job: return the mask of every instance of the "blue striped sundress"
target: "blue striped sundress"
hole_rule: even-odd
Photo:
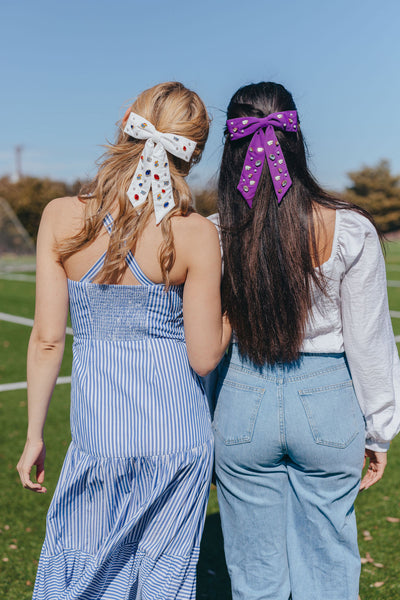
[[[140,285],[106,285],[90,283],[104,264],[104,254],[80,281],[68,281],[71,319],[74,333],[71,397],[71,423],[72,439],[47,516],[46,535],[40,558],[33,596],[33,600],[191,600],[195,598],[196,568],[207,503],[212,466],[213,444],[208,405],[201,382],[189,365],[184,336],[182,305],[183,286],[172,286],[167,293],[163,285],[155,284],[145,276],[131,253],[127,257],[128,265]],[[112,219],[109,215],[104,223],[112,231]]]

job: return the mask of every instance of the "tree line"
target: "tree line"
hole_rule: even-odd
[[[21,177],[18,181],[14,181],[8,176],[3,176],[0,180],[0,197],[7,201],[30,236],[36,240],[39,225],[42,212],[47,203],[53,199],[58,197],[73,196],[77,195],[81,187],[82,183],[78,180],[71,184],[60,181],[51,180],[50,178],[40,178],[29,176]]]
[[[339,195],[344,199],[368,210],[373,216],[377,225],[384,234],[400,228],[400,175],[392,175],[388,160],[383,160],[374,166],[366,166],[356,171],[348,173],[350,184]],[[36,239],[41,214],[46,204],[52,199],[58,197],[78,195],[83,182],[78,180],[71,184],[60,181],[55,181],[48,178],[23,177],[17,182],[12,181],[10,177],[5,176],[0,179],[0,196],[8,202],[25,228],[33,239]],[[216,211],[216,189],[194,189],[194,198],[197,211],[206,216]]]

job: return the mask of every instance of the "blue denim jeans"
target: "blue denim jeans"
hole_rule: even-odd
[[[233,600],[357,600],[360,568],[356,525],[353,504],[359,488],[365,445],[365,421],[358,404],[344,354],[302,354],[298,362],[258,368],[240,357],[235,343],[220,366],[214,420],[217,485],[227,565],[231,578]]]

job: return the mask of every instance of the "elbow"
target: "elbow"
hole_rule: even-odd
[[[193,368],[197,374],[201,377],[205,377],[215,368],[213,367],[210,368],[205,366],[205,367],[201,366],[196,368],[194,366]]]
[[[35,353],[38,359],[46,360],[47,358],[58,357],[63,354],[64,348],[64,341],[43,340],[36,344],[35,345]]]
[[[194,371],[201,377],[205,377],[209,374],[216,368],[220,361],[220,356],[206,360],[205,359],[201,360],[189,361]]]
[[[44,340],[40,342],[39,347],[39,351],[40,351],[44,354],[53,353],[59,351],[62,347],[63,349],[64,343],[60,341],[55,342],[48,340]]]
[[[51,335],[47,336],[43,336],[33,332],[30,342],[30,348],[38,358],[44,358],[58,355],[61,353],[63,353],[65,340],[65,336],[60,337]]]

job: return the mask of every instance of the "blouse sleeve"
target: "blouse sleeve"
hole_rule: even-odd
[[[388,303],[385,265],[379,239],[374,226],[365,218],[355,213],[356,218],[343,243],[350,247],[350,253],[346,247],[346,254],[352,258],[347,263],[341,286],[341,305],[344,347],[358,400],[366,421],[366,448],[377,451],[387,451],[390,442],[400,429],[400,363],[392,328]]]

